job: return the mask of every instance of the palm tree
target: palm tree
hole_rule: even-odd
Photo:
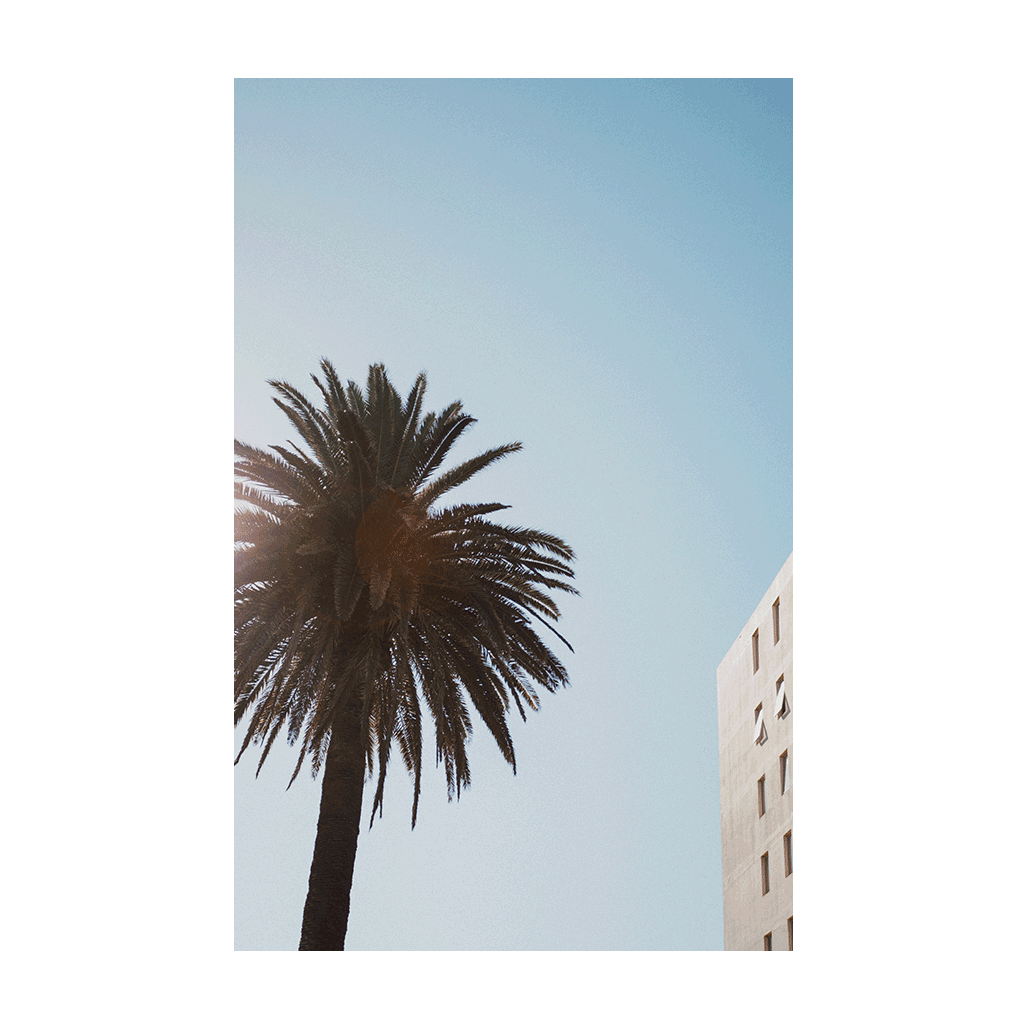
[[[311,375],[325,403],[320,410],[285,382],[272,381],[276,404],[286,413],[307,448],[271,446],[272,453],[236,441],[237,534],[235,600],[235,720],[251,717],[236,763],[250,744],[263,744],[257,774],[283,727],[290,744],[300,743],[291,785],[308,755],[315,778],[324,765],[321,804],[299,950],[343,950],[365,779],[378,771],[370,822],[381,809],[388,759],[394,740],[413,781],[412,830],[416,822],[421,785],[423,700],[435,726],[436,762],[444,765],[449,799],[471,783],[465,746],[472,729],[468,698],[516,773],[515,755],[506,720],[512,698],[524,720],[526,707],[539,707],[533,682],[552,692],[568,682],[566,669],[534,630],[537,621],[571,647],[549,622],[561,616],[547,589],[574,593],[571,547],[551,534],[496,524],[486,516],[507,507],[494,502],[435,508],[441,496],[521,446],[519,442],[492,449],[437,475],[447,453],[473,421],[456,401],[438,414],[421,415],[427,381],[421,374],[403,403],[381,364],[370,367],[366,392],[350,381],[344,389],[329,361],[320,361],[325,383]]]

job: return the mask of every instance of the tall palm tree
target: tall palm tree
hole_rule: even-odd
[[[251,743],[263,745],[257,773],[283,726],[290,744],[301,744],[290,786],[309,754],[314,777],[324,767],[319,819],[299,949],[343,950],[365,779],[379,769],[370,820],[381,810],[388,758],[394,741],[413,780],[412,829],[416,822],[421,783],[423,701],[435,725],[436,761],[444,764],[449,799],[471,782],[465,746],[472,729],[466,698],[473,705],[513,769],[517,767],[506,718],[512,698],[521,715],[539,705],[533,682],[552,692],[568,682],[566,669],[534,630],[540,623],[571,647],[549,622],[561,616],[547,589],[573,593],[572,548],[552,534],[497,524],[486,517],[507,507],[497,502],[435,508],[442,495],[521,446],[502,445],[436,475],[454,443],[474,421],[455,402],[438,414],[421,414],[427,378],[420,374],[404,403],[379,364],[370,367],[366,392],[350,381],[344,389],[329,361],[320,362],[325,382],[311,375],[325,403],[317,409],[296,389],[280,380],[268,383],[307,448],[271,446],[272,453],[236,441],[237,544],[236,548],[235,721],[251,716],[237,760]]]

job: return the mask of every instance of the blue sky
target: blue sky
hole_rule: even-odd
[[[122,11],[72,10],[56,34],[44,8],[18,8],[9,63],[19,101],[10,107],[7,324],[8,476],[15,515],[8,554],[11,724],[46,728],[12,735],[7,748],[12,993],[66,1021],[65,1007],[102,1003],[111,1023],[133,1023],[153,995],[178,1019],[194,1017],[198,993],[214,1017],[295,1018],[299,1010],[338,1016],[338,982],[361,1012],[399,1011],[434,1025],[481,998],[502,1024],[580,1019],[673,1021],[687,995],[689,1013],[731,1023],[758,1010],[769,1023],[818,1019],[843,994],[848,1022],[879,1019],[883,994],[905,1019],[1004,1023],[1019,1001],[1021,921],[980,873],[1021,850],[1022,824],[1010,815],[1023,764],[1019,654],[1025,628],[1023,190],[1020,34],[1005,7],[968,20],[966,13],[879,4],[855,19],[847,8],[639,8],[606,16],[565,4],[468,15],[467,6],[359,9],[261,17],[207,4],[200,12],[137,7],[127,46]],[[795,474],[797,730],[803,739],[796,814],[803,833],[796,891],[801,936],[796,957],[738,961],[713,953],[464,954],[370,953],[282,962],[275,953],[232,954],[232,785],[253,777],[232,765],[225,692],[231,675],[228,467],[233,414],[232,76],[242,74],[719,74],[727,70],[795,76]],[[772,513],[748,486],[767,452],[755,435],[752,463],[703,493],[698,460],[671,469],[692,507],[684,554],[675,655],[652,629],[637,661],[669,669],[677,694],[602,663],[619,645],[584,627],[615,625],[625,639],[644,612],[660,627],[661,611],[626,579],[601,588],[605,565],[593,555],[604,510],[616,541],[630,501],[656,518],[659,507],[612,483],[587,532],[541,510],[578,545],[584,594],[564,623],[578,647],[575,682],[518,735],[520,775],[491,767],[484,738],[467,799],[440,810],[435,834],[409,833],[402,777],[389,785],[385,820],[362,836],[364,919],[402,945],[407,921],[475,943],[484,931],[547,942],[546,924],[568,919],[595,939],[602,918],[623,916],[620,939],[704,924],[706,845],[709,754],[681,725],[707,738],[704,682],[780,560],[753,512]],[[329,225],[301,194],[264,208],[268,255],[287,244],[260,320],[241,325],[239,434],[279,441],[287,430],[258,383],[293,362],[299,383],[325,348],[341,365],[383,358],[429,370],[436,406],[462,394],[481,420],[471,444],[528,436],[534,423],[496,424],[503,406],[445,368],[440,336],[470,359],[510,317],[504,343],[581,347],[587,368],[636,409],[610,451],[612,469],[638,438],[670,447],[637,399],[667,385],[619,375],[622,349],[599,358],[570,327],[532,337],[541,292],[521,296],[495,272],[484,302],[468,287],[485,272],[410,241],[394,202],[391,233],[400,262],[360,219],[375,215],[350,182],[345,262],[328,267],[311,230]],[[285,771],[253,796],[250,918],[293,948],[313,827],[300,793],[283,793]],[[555,455],[534,445],[487,483],[533,517],[560,492],[540,489],[531,471]],[[754,408],[746,362],[722,375],[726,407]],[[563,851],[535,840],[565,797]],[[985,948],[923,946],[924,939],[988,938]],[[478,810],[507,811],[508,846]],[[654,698],[651,718],[626,701],[641,691]],[[673,730],[648,731],[662,700]],[[606,325],[633,324],[628,308],[607,312]],[[593,760],[599,719],[610,751]],[[325,285],[345,304],[327,310]],[[451,292],[427,290],[428,271]]]
[[[576,648],[566,659],[572,684],[513,730],[519,773],[513,777],[483,728],[470,747],[472,786],[459,802],[447,804],[442,770],[428,768],[417,829],[409,830],[410,784],[399,763],[390,766],[384,818],[360,833],[347,946],[353,949],[711,950],[722,946],[715,672],[717,665],[792,548],[792,92],[790,80],[527,80],[523,81],[239,80],[236,86],[236,436],[254,445],[277,444],[294,437],[265,380],[280,377],[306,391],[321,356],[361,384],[371,362],[383,362],[401,393],[425,370],[430,410],[459,399],[477,420],[453,460],[516,439],[525,449],[483,473],[453,498],[506,501],[508,520],[556,532],[575,547],[578,597],[564,597],[561,630]],[[236,949],[296,949],[316,821],[319,784],[305,774],[285,793],[294,755],[283,742],[255,781],[255,753],[236,767]]]

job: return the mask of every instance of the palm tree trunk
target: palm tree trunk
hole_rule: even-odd
[[[358,689],[354,699],[341,710],[334,724],[324,767],[322,794],[317,833],[304,912],[299,950],[343,950],[350,906],[350,895],[360,822],[365,766],[365,757],[361,735],[361,700]]]

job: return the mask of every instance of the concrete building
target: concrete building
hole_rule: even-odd
[[[792,638],[793,620],[792,558],[791,554],[717,669],[717,682],[725,950],[793,950],[793,795],[792,786],[793,738]]]

